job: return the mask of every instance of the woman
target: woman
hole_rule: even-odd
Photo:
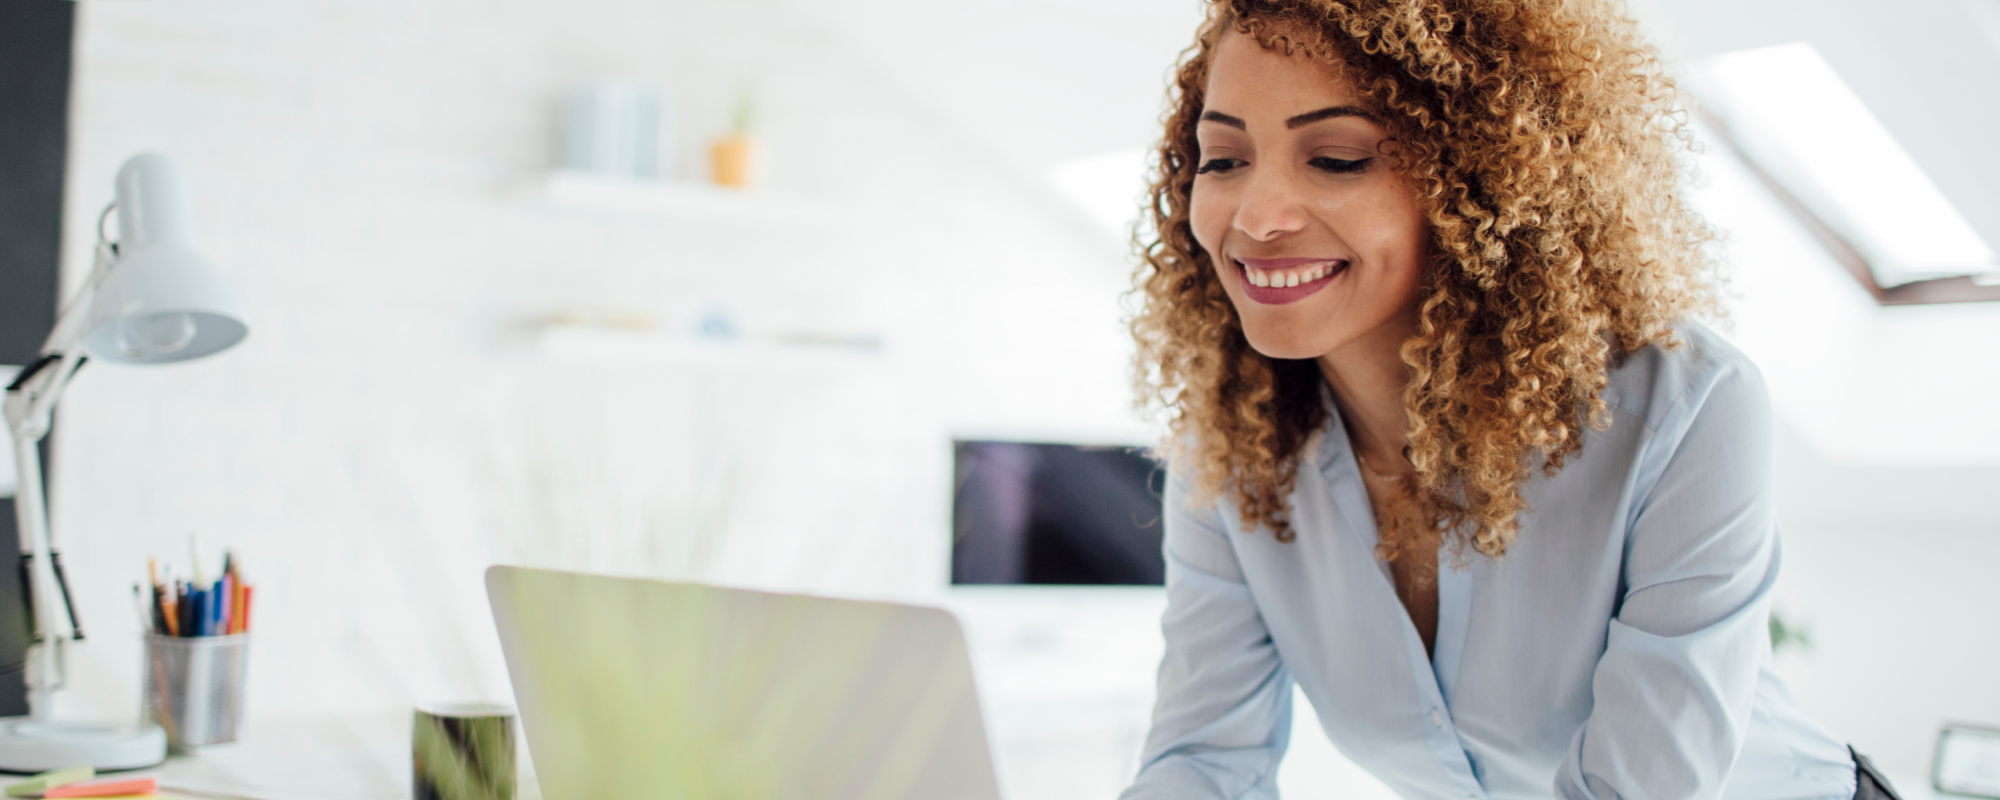
[[[1154,724],[1130,799],[1273,797],[1296,681],[1342,752],[1407,798],[1839,798],[1884,796],[1879,776],[1800,712],[1770,669],[1766,601],[1780,565],[1769,481],[1771,421],[1759,373],[1745,357],[1689,317],[1713,306],[1704,249],[1711,234],[1677,191],[1685,135],[1673,87],[1630,20],[1605,0],[1217,0],[1179,72],[1152,198],[1156,231],[1138,280],[1146,305],[1135,321],[1142,389],[1171,419],[1166,527],[1169,602]]]

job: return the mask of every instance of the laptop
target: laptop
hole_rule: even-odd
[[[551,800],[642,797],[694,800],[997,800],[1000,796],[962,632],[955,618],[941,609],[723,588],[703,585],[498,566],[485,573],[488,592],[542,794]]]

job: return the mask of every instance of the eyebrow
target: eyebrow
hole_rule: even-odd
[[[1378,121],[1375,115],[1360,107],[1349,105],[1343,105],[1325,108],[1289,118],[1286,122],[1287,129],[1295,129],[1319,121],[1342,117],[1357,117],[1372,122]]]
[[[1203,113],[1199,120],[1219,123],[1240,129],[1247,130],[1247,125],[1242,119],[1216,111],[1211,110]]]
[[[1328,119],[1343,117],[1356,117],[1373,122],[1378,121],[1375,115],[1357,106],[1345,105],[1325,108],[1292,117],[1286,120],[1286,129],[1294,129]],[[1247,131],[1247,125],[1242,119],[1213,110],[1204,112],[1200,118],[1203,121],[1215,122]]]

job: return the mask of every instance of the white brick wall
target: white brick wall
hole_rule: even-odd
[[[151,370],[92,365],[63,407],[56,520],[92,637],[68,698],[78,712],[128,716],[136,706],[136,625],[127,595],[149,552],[185,567],[187,531],[236,547],[261,590],[251,708],[272,714],[506,693],[479,582],[485,564],[508,561],[867,594],[931,594],[944,584],[950,431],[1063,430],[1101,437],[1130,437],[1118,293],[1126,283],[1123,257],[1044,190],[952,134],[826,29],[777,2],[309,2],[164,0],[80,6],[66,267],[78,274],[118,163],[144,149],[178,158],[191,184],[199,237],[254,309],[253,334],[244,347],[207,361]],[[555,161],[561,92],[578,81],[609,75],[652,81],[676,93],[681,174],[694,174],[742,86],[757,87],[771,192],[827,214],[830,224],[773,223],[754,215],[682,218],[556,206],[525,193]],[[856,368],[755,358],[727,368],[551,359],[528,348],[530,323],[570,306],[640,310],[679,333],[707,307],[729,307],[749,333],[859,333],[881,337],[883,355]]]

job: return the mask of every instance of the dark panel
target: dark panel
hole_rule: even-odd
[[[1149,458],[1133,449],[1005,442],[957,442],[957,487],[954,500],[953,584],[1073,584],[1160,585],[1163,580],[1161,496],[1163,474]]]
[[[70,0],[0,0],[0,364],[22,365],[33,359],[53,323],[57,304],[72,42],[76,5]],[[28,712],[21,671],[27,634],[17,569],[0,569],[0,715],[19,715]],[[0,499],[0,554],[19,553],[13,501]]]
[[[71,39],[75,4],[69,0],[0,0],[0,110],[0,178],[0,282],[0,364],[24,364],[31,360],[54,321],[66,151]]]

